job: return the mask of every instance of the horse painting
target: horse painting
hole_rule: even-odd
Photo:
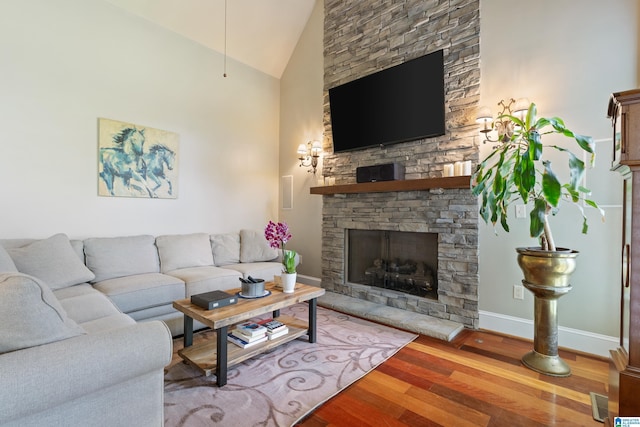
[[[143,159],[146,165],[146,180],[152,184],[152,191],[156,192],[165,182],[168,187],[168,195],[173,195],[173,187],[172,180],[167,175],[165,168],[170,171],[173,170],[176,155],[175,152],[163,144],[155,144],[149,148],[148,152],[143,155]]]
[[[99,118],[98,151],[98,195],[105,196],[151,198],[176,198],[178,173],[178,153],[179,135],[172,132],[104,118]]]
[[[122,181],[124,191],[130,193],[132,189],[139,192],[145,193],[150,197],[156,197],[155,193],[149,186],[145,178],[147,167],[143,155],[143,148],[145,140],[144,129],[139,130],[134,127],[128,127],[114,135],[112,139],[114,146],[110,147],[104,147],[100,149],[100,161],[101,169],[100,176],[104,181],[110,195],[122,195],[116,193],[115,179],[118,178]]]

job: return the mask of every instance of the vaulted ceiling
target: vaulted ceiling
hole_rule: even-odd
[[[284,70],[313,9],[316,0],[226,0],[226,52],[227,56],[275,77],[280,78]],[[114,5],[218,52],[225,53],[225,0],[105,0]]]

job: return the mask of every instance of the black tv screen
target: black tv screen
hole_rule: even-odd
[[[444,81],[443,50],[439,50],[404,63],[329,89],[330,110],[334,152],[349,151],[374,146],[386,145],[441,135],[445,134]]]

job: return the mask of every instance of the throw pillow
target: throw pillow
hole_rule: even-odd
[[[278,249],[271,248],[262,231],[254,230],[240,230],[240,262],[253,262],[274,261],[278,256]]]
[[[18,271],[13,261],[8,253],[4,247],[0,244],[0,272],[16,272]]]
[[[240,237],[238,233],[229,233],[225,234],[217,234],[211,236],[211,242],[214,261],[216,266],[222,266],[232,264],[236,264],[240,262]]]
[[[11,248],[7,250],[19,271],[44,281],[53,289],[58,289],[93,280],[95,276],[79,259],[68,238],[65,234],[57,234],[47,239],[39,240],[25,246],[17,248]]]
[[[94,282],[120,277],[149,273],[156,273],[160,272],[158,251],[155,245],[155,237],[150,235],[139,235],[137,236],[130,236],[107,238],[92,238],[84,240],[84,248],[87,266],[95,275]]]
[[[66,339],[87,333],[82,328],[69,318],[49,287],[44,283],[36,278],[22,273],[0,273],[0,323],[4,331],[0,335],[0,354]]]
[[[214,265],[211,245],[209,235],[204,233],[195,233],[193,234],[157,236],[156,243],[160,259],[161,271],[163,273],[177,269],[202,266],[212,266]]]

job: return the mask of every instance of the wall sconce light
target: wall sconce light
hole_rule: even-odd
[[[497,142],[504,143],[510,140],[514,132],[516,124],[506,116],[514,116],[521,120],[525,117],[529,107],[529,100],[525,98],[521,98],[517,100],[511,98],[507,101],[501,100],[498,104],[503,110],[498,114],[496,121],[494,122],[490,108],[485,106],[480,108],[475,122],[482,124],[480,131],[484,135],[484,139],[483,143],[490,142]],[[492,139],[489,133],[495,130],[498,134],[498,139]]]
[[[315,141],[310,141],[305,144],[304,143],[299,145],[297,150],[298,158],[300,162],[299,167],[309,167],[308,172],[313,172],[314,175],[318,164],[318,160],[322,152],[322,145],[320,141],[314,140]]]

